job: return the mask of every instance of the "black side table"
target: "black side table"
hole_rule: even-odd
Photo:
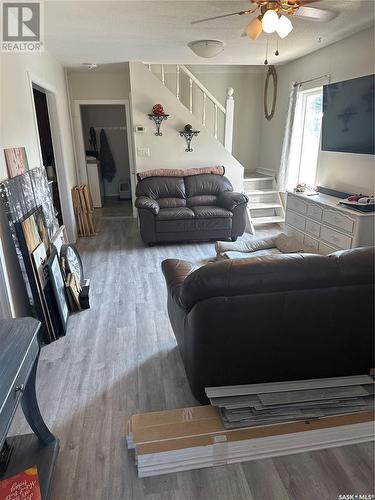
[[[0,450],[6,439],[11,448],[10,460],[4,473],[0,474],[0,479],[4,479],[35,465],[37,466],[42,499],[47,500],[49,496],[53,472],[59,450],[59,442],[48,429],[40,413],[36,397],[35,384],[36,373],[40,349],[38,334],[40,323],[33,318],[24,318],[9,320],[0,320]],[[21,404],[24,415],[34,434],[6,437],[19,402]]]

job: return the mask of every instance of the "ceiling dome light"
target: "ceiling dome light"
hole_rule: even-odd
[[[223,42],[216,40],[197,40],[199,41],[188,42],[188,46],[197,56],[205,58],[211,58],[216,56],[224,50],[224,46]]]
[[[81,63],[82,66],[87,68],[91,70],[95,69],[99,66],[98,65],[97,63]]]
[[[270,9],[271,10],[267,10],[263,17],[262,23],[263,31],[267,33],[271,33],[275,32],[278,26],[279,18],[277,14],[274,10]]]
[[[286,37],[293,29],[293,26],[290,20],[290,19],[283,15],[279,18],[278,24],[276,30],[278,34],[282,39]]]

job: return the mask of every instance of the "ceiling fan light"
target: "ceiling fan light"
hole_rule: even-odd
[[[278,24],[276,30],[278,34],[282,39],[286,37],[293,29],[293,26],[289,18],[283,15],[279,18]]]
[[[252,20],[247,26],[245,31],[247,36],[253,40],[255,40],[259,37],[262,32],[262,27],[261,16],[258,16],[258,17]]]
[[[223,42],[216,40],[199,40],[193,41],[188,43],[188,46],[197,56],[205,58],[210,58],[214,57],[224,50],[224,46]]]
[[[262,25],[263,31],[267,33],[271,33],[275,32],[278,26],[279,18],[275,10],[270,9],[265,12],[265,13],[262,20]]]

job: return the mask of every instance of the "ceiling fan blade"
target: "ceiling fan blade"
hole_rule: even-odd
[[[204,22],[232,16],[239,15],[247,15],[252,13],[255,12],[256,9],[252,10],[241,11],[233,13],[216,16],[202,19],[193,21],[189,24],[196,24]]]
[[[323,22],[328,22],[335,18],[339,14],[336,12],[325,10],[319,8],[311,7],[300,6],[293,15],[293,17],[297,17],[308,20],[312,21]]]
[[[250,21],[245,30],[245,32],[246,36],[247,36],[253,40],[255,40],[259,37],[262,32],[262,23],[260,17],[261,16],[259,16]]]

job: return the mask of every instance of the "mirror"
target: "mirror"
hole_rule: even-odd
[[[270,65],[266,76],[264,92],[264,110],[265,116],[267,120],[271,120],[273,118],[275,111],[277,95],[277,75],[275,67],[272,65]],[[272,103],[271,109],[269,112],[269,105],[271,101]],[[271,84],[269,83],[271,79]]]

